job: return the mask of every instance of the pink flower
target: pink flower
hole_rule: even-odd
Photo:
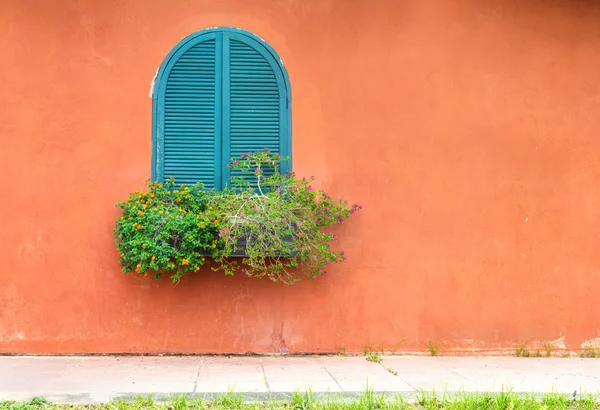
[[[243,159],[245,155],[246,154],[242,153],[240,155]]]
[[[351,215],[352,214],[355,214],[356,210],[354,208],[350,210]]]

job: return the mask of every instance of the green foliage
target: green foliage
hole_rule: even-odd
[[[211,256],[215,264],[211,267],[232,276],[239,269],[249,277],[267,277],[274,282],[295,283],[303,273],[312,279],[325,273],[328,264],[345,260],[344,252],[331,249],[330,244],[337,238],[333,232],[325,232],[323,228],[341,223],[363,207],[355,204],[351,206],[345,201],[336,201],[323,191],[312,188],[313,177],[299,179],[292,173],[284,175],[279,172],[280,163],[290,160],[265,150],[260,152],[244,154],[238,159],[233,159],[228,166],[231,170],[231,182],[223,191],[204,190],[201,184],[176,187],[173,179],[160,183],[148,183],[148,191],[131,193],[127,200],[117,204],[124,212],[117,221],[115,237],[124,273],[134,272],[146,276],[150,271],[157,278],[167,271],[174,282],[180,280],[183,274],[200,270]],[[245,255],[241,260],[232,256]]]
[[[43,397],[36,396],[32,398],[28,401],[19,403],[10,401],[0,401],[0,410],[29,410],[29,409],[33,410],[45,407],[50,403]]]
[[[366,360],[369,361],[377,363],[381,363],[383,360],[382,356],[379,353],[375,352],[368,352],[366,356]]]
[[[171,272],[173,281],[179,280],[182,274],[199,270],[205,263],[205,255],[214,253],[218,243],[217,236],[219,228],[218,212],[208,204],[211,194],[202,190],[201,184],[190,187],[182,186],[178,189],[173,189],[175,183],[171,179],[163,184],[148,182],[148,192],[136,192],[131,194],[127,200],[117,204],[124,212],[117,221],[115,233],[117,247],[121,257],[120,261],[125,273],[134,272],[147,276],[148,272],[153,272],[158,279],[163,272]]]
[[[293,393],[291,402],[293,410],[307,410],[314,409],[317,405],[317,400],[310,387],[308,390],[302,391],[297,390]]]
[[[516,410],[583,409],[596,410],[600,409],[600,403],[590,395],[567,395],[556,393],[547,394],[538,399],[534,394],[522,395],[506,391],[495,393],[462,393],[438,395],[434,392],[422,392],[415,402],[407,402],[403,398],[377,392],[367,385],[364,392],[354,399],[341,394],[318,397],[310,389],[295,392],[292,396],[284,400],[244,401],[241,395],[232,391],[206,399],[192,398],[183,394],[172,397],[165,401],[157,401],[141,397],[132,401],[116,401],[108,403],[88,404],[56,404],[45,402],[36,402],[34,398],[28,402],[0,402],[0,410],[38,410],[42,409],[55,410],[204,410],[227,410],[231,409],[250,410],[298,410],[309,409],[338,410],[404,409],[467,410],[483,409],[498,410]]]

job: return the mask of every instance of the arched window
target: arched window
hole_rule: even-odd
[[[230,28],[215,28],[194,33],[183,40],[170,52],[159,69],[153,91],[153,133],[152,180],[161,182],[173,176],[177,184],[202,182],[206,188],[222,189],[229,179],[230,171],[226,166],[232,157],[239,157],[241,153],[269,148],[272,152],[291,157],[291,112],[290,87],[287,74],[280,59],[272,48],[260,38],[246,31]]]

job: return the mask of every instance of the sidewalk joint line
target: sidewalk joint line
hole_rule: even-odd
[[[341,392],[344,392],[344,390],[337,380],[331,373],[327,368],[325,365],[323,367],[330,376],[334,381],[338,387],[339,387]]]
[[[203,364],[203,360],[200,360],[200,364],[199,364],[196,378],[194,384],[193,392],[191,393],[196,393],[197,389],[197,386],[201,369]]]
[[[264,381],[266,385],[268,392],[271,393],[270,387],[268,382],[264,368],[264,366],[262,360],[259,359],[259,363],[262,371]]]
[[[388,368],[384,366],[383,362],[381,362],[378,364],[382,366],[387,373],[390,373],[393,377],[397,378],[413,389],[413,392],[411,393],[414,393],[418,391],[418,389],[410,383],[406,379],[399,376],[399,374],[395,374],[388,371]]]

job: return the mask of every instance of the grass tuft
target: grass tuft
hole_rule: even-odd
[[[292,397],[292,408],[296,410],[307,410],[316,408],[317,404],[317,400],[314,395],[311,389],[307,389],[306,391],[295,391]]]
[[[440,340],[435,341],[431,338],[430,337],[427,343],[422,342],[426,345],[426,346],[432,356],[437,356],[441,349],[443,345],[442,341]]]
[[[517,346],[515,352],[516,356],[519,357],[529,357],[531,356],[531,352],[526,348],[527,343],[523,343],[523,344]]]
[[[553,343],[549,342],[544,342],[544,348],[546,353],[546,357],[550,357],[552,356],[552,352],[554,348],[554,347]]]
[[[591,346],[587,346],[583,348],[583,350],[578,354],[583,358],[596,358],[599,356],[598,351],[597,349]]]
[[[382,356],[379,353],[375,352],[369,352],[366,357],[366,360],[369,361],[377,363],[381,363],[383,360]]]

